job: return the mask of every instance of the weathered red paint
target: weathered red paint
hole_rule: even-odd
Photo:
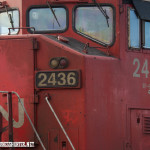
[[[79,4],[80,0],[73,0],[69,1],[65,0],[60,1],[51,0],[52,4],[63,5],[67,7],[69,11],[69,27],[66,32],[52,35],[60,35],[66,37],[71,37],[85,43],[90,43],[90,46],[95,47],[100,50],[115,57],[93,56],[78,52],[64,45],[42,35],[29,34],[25,29],[20,30],[19,35],[0,36],[0,91],[16,91],[24,101],[24,105],[42,140],[47,150],[72,150],[70,145],[45,100],[46,94],[49,94],[51,98],[50,102],[69,136],[76,150],[150,150],[150,134],[143,134],[143,116],[150,116],[149,95],[146,88],[143,88],[143,83],[149,84],[149,79],[141,75],[141,78],[134,78],[133,74],[136,68],[133,64],[133,60],[137,58],[143,66],[145,59],[149,60],[150,57],[148,51],[142,50],[137,53],[128,49],[127,14],[127,8],[129,5],[122,4],[122,0],[97,0],[98,3],[112,4],[116,11],[115,16],[116,20],[115,35],[115,43],[107,50],[100,45],[74,32],[72,28],[72,11],[75,6]],[[68,67],[62,70],[81,70],[81,88],[66,88],[46,89],[40,90],[35,87],[35,73],[38,71],[55,71],[49,65],[50,59],[56,57],[64,57],[68,59],[69,63]],[[42,148],[37,140],[26,116],[24,113],[19,128],[13,128],[14,141],[18,142],[21,141],[27,142],[34,141],[36,150],[41,150]],[[17,7],[20,12],[20,27],[26,27],[26,10],[32,5],[46,5],[46,0],[7,0],[9,7]],[[19,120],[19,110],[17,97],[13,94],[12,98],[13,112],[13,118],[17,123]],[[0,104],[7,112],[7,98],[0,95]],[[8,130],[2,133],[1,141],[9,141],[8,136]],[[2,127],[8,126],[8,121],[2,116]],[[33,42],[36,38],[39,44],[33,46]],[[80,2],[92,3],[92,0],[84,0]]]

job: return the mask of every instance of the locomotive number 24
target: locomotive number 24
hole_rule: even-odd
[[[133,73],[133,77],[141,77],[142,73],[147,79],[149,74],[148,65],[148,61],[146,58],[143,64],[142,63],[142,67],[140,61],[138,58],[135,58],[133,61],[133,65],[136,66],[135,71]]]

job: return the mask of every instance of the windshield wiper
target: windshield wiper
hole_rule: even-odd
[[[56,16],[56,15],[49,2],[47,0],[47,4],[51,11],[53,15],[59,26],[60,28],[61,26]]]
[[[12,17],[12,15],[8,13],[7,5],[6,7],[5,5],[5,9],[9,19],[9,21],[11,25],[11,26],[13,29],[14,31],[14,25]]]
[[[101,12],[104,16],[106,19],[108,27],[109,27],[109,22],[108,21],[109,17],[106,12],[106,10],[104,10],[100,4],[95,1],[97,0],[92,0],[93,2]]]

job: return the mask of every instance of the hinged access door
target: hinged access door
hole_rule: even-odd
[[[150,110],[131,109],[130,128],[130,134],[131,150],[150,150]]]

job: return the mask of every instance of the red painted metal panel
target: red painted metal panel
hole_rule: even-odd
[[[53,149],[59,147],[60,150],[62,149],[62,144],[66,143],[66,147],[68,150],[72,150],[69,143],[62,132],[58,123],[52,112],[49,108],[45,100],[45,94],[47,93],[49,94],[51,98],[50,102],[64,128],[65,129],[73,144],[77,149],[78,147],[78,140],[81,144],[80,145],[81,149],[84,149],[84,139],[85,133],[84,135],[85,130],[84,119],[84,87],[83,89],[84,84],[82,80],[81,79],[82,88],[77,89],[75,88],[70,89],[64,88],[45,89],[40,91],[36,88],[37,92],[39,96],[39,105],[37,105],[37,124],[39,131],[40,135],[41,133],[45,140],[45,146],[48,142],[49,144],[49,148]],[[79,53],[75,51],[64,45],[62,48],[62,45],[46,37],[42,36],[41,37],[36,39],[40,42],[40,48],[37,52],[37,67],[38,71],[42,71],[44,70],[51,71],[55,71],[54,69],[50,68],[49,63],[50,59],[54,57],[61,57],[65,56],[68,59],[69,63],[68,67],[65,69],[60,69],[65,71],[69,70],[73,70],[76,68],[81,71],[81,78],[83,77],[84,71],[83,66],[84,68],[84,57]],[[50,141],[50,139],[55,137],[58,133],[58,130],[52,130],[55,128],[59,129],[59,138],[58,136],[59,143],[54,142],[54,144],[52,144],[54,140]],[[77,59],[73,61],[70,61],[74,59],[74,55]],[[78,136],[78,127],[80,132]],[[59,69],[55,70],[59,72]],[[47,135],[49,135],[49,139],[48,137]],[[65,147],[65,146],[63,146],[64,149]]]
[[[4,39],[0,41],[1,45],[0,46],[0,59],[1,57],[0,70],[1,74],[0,75],[1,80],[0,89],[2,91],[13,91],[17,92],[20,96],[28,113],[34,123],[34,78],[33,65],[34,57],[32,47],[32,43],[31,39]],[[34,136],[33,131],[18,101],[18,98],[14,95],[12,95],[13,118],[14,119],[13,126],[14,126],[13,131],[14,141],[18,142],[22,141],[26,142],[34,140]],[[8,105],[7,101],[7,97],[3,97],[1,93],[0,97],[1,101],[0,102],[0,107],[3,119],[3,127],[7,126],[8,124],[8,114],[7,116],[8,111],[7,107]],[[2,134],[2,141],[9,141],[8,138],[8,131]]]
[[[59,149],[60,145],[60,136],[59,129],[51,129],[49,133],[48,131],[48,150],[53,150],[51,149],[55,150]]]
[[[0,75],[1,82],[0,87],[1,90],[17,91],[22,98],[24,98],[25,105],[33,121],[35,121],[38,131],[47,149],[58,149],[60,150],[65,149],[72,150],[58,123],[52,112],[49,108],[45,100],[45,95],[49,94],[51,98],[50,102],[54,109],[63,126],[66,130],[70,138],[76,149],[85,150],[123,150],[149,150],[149,135],[142,127],[146,128],[142,117],[149,116],[149,97],[150,91],[149,74],[144,73],[145,69],[149,71],[149,50],[129,51],[128,48],[128,36],[127,7],[130,5],[122,6],[122,1],[104,0],[96,0],[100,3],[111,3],[116,9],[116,25],[115,29],[116,33],[116,39],[114,45],[108,48],[102,48],[99,44],[84,37],[74,32],[72,28],[73,14],[72,16],[73,9],[80,0],[64,1],[66,0],[58,1],[52,0],[51,2],[59,4],[59,2],[67,7],[70,13],[69,16],[69,29],[64,33],[58,33],[61,35],[74,38],[85,43],[90,43],[90,46],[95,47],[101,47],[97,49],[109,54],[115,57],[99,56],[95,55],[91,56],[87,54],[81,53],[67,46],[67,43],[63,44],[59,41],[55,41],[43,35],[30,35],[10,36],[0,37],[0,56],[1,60],[0,69],[1,74]],[[81,88],[68,88],[40,89],[35,87],[35,73],[38,71],[54,71],[56,70],[49,67],[49,60],[55,57],[66,57],[69,61],[68,67],[62,70],[66,71],[71,70],[80,70],[81,74]],[[10,0],[8,2],[10,6],[18,6],[21,12],[21,26],[26,26],[26,21],[25,17],[27,8],[32,5],[46,5],[46,0],[41,1],[41,0],[20,1],[16,0],[16,4]],[[14,136],[16,140],[33,140],[33,132],[26,118],[25,118],[23,126],[19,129],[14,129]],[[40,46],[33,53],[33,48],[32,41],[33,37],[36,38]],[[6,97],[1,97],[0,105],[7,111]],[[18,108],[17,106],[14,112],[13,111],[15,120],[18,120]],[[4,133],[2,139],[4,141],[8,141],[8,133]],[[17,104],[17,98],[13,95],[13,106]],[[9,123],[3,118],[4,126]],[[36,105],[31,104],[35,99]],[[41,150],[40,145],[35,148]],[[23,34],[28,32],[26,31],[22,31]],[[139,119],[137,114],[141,114]]]
[[[123,140],[121,137],[123,133],[123,128],[122,130],[123,122],[123,121],[121,117],[122,113],[121,114],[123,105],[121,101],[121,96],[123,93],[121,85],[120,84],[122,83],[117,81],[122,81],[122,78],[121,73],[118,68],[120,68],[119,60],[115,58],[90,56],[86,58],[86,80],[89,82],[86,82],[86,105],[85,103],[86,109],[86,150],[88,150],[100,148],[106,150],[112,149],[113,150],[118,149],[122,149],[123,147]],[[96,138],[91,138],[91,137],[95,137]]]
[[[63,132],[59,129],[53,129],[48,133],[49,149],[50,150],[59,150],[57,149],[64,150],[62,149],[67,150],[72,150],[71,146],[70,145]],[[66,129],[66,132],[71,134],[69,135],[72,140],[73,140],[73,144],[75,145],[75,149],[78,149],[79,147],[79,142],[78,144],[79,136],[78,138],[79,134],[79,130],[77,129]]]

